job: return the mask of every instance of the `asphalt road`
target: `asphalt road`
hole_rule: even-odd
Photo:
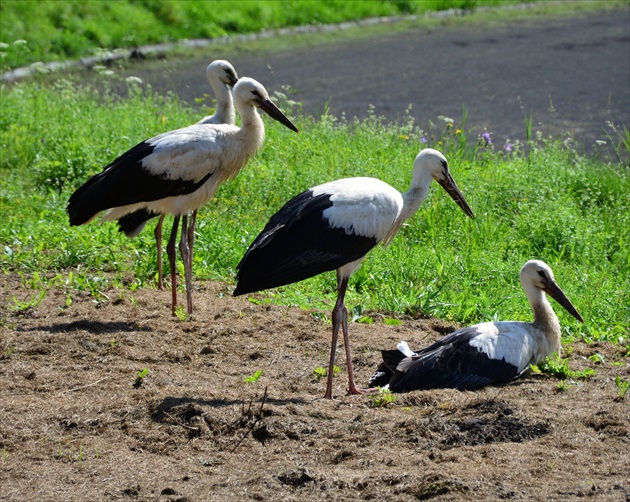
[[[501,148],[507,140],[525,139],[525,114],[532,115],[534,131],[541,131],[545,137],[572,137],[590,153],[606,148],[595,143],[605,138],[606,121],[630,128],[630,4],[617,10],[575,15],[562,18],[534,18],[524,21],[487,24],[456,24],[383,33],[368,38],[344,39],[335,43],[316,44],[266,53],[228,52],[222,46],[209,46],[203,59],[168,60],[160,63],[145,63],[133,69],[132,73],[139,74],[159,90],[174,89],[183,99],[191,101],[209,92],[204,70],[210,60],[228,57],[240,75],[253,76],[272,91],[288,85],[292,90],[291,99],[302,100],[304,113],[319,116],[327,106],[334,116],[365,117],[371,104],[377,114],[396,121],[411,104],[411,113],[422,128],[441,115],[451,117],[458,123],[462,117],[462,105],[468,109],[467,127],[476,135],[486,130],[491,133],[496,147]]]

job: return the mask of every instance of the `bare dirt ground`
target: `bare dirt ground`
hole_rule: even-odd
[[[629,364],[618,345],[573,343],[568,359],[572,369],[594,368],[598,374],[588,381],[576,381],[560,392],[557,378],[534,375],[508,385],[469,392],[442,390],[409,393],[387,407],[377,407],[369,396],[345,396],[346,375],[341,346],[338,359],[342,372],[335,380],[336,401],[323,400],[325,381],[314,378],[313,369],[327,364],[331,325],[306,310],[252,303],[245,298],[233,298],[226,284],[195,282],[196,315],[185,322],[170,316],[169,293],[151,289],[132,291],[108,290],[100,302],[85,294],[68,294],[61,289],[51,289],[37,307],[17,312],[14,299],[25,301],[35,296],[16,275],[0,276],[0,500],[158,500],[181,501],[228,500],[536,500],[629,500],[630,430],[628,399],[618,400],[614,377],[630,378]],[[403,325],[387,326],[376,312],[374,324],[351,324],[351,337],[358,380],[365,385],[379,360],[379,350],[403,339],[418,347],[434,340],[456,327],[438,320],[403,318]],[[132,386],[137,373],[145,367],[150,371],[138,388]],[[260,369],[264,373],[255,384],[243,380]],[[587,359],[596,352],[604,356],[604,364]]]

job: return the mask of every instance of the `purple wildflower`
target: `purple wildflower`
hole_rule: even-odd
[[[487,132],[486,132],[481,135],[484,140],[485,140],[487,146],[488,145],[492,144],[492,142],[491,134]]]
[[[511,152],[512,150],[512,146],[510,142],[508,142],[510,141],[506,142],[505,149],[506,152]]]
[[[427,143],[427,141],[426,137],[422,136],[420,142],[423,143]]]

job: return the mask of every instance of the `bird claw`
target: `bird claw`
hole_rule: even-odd
[[[346,389],[348,394],[347,395],[359,394],[359,395],[371,393],[375,391],[375,389],[363,389],[356,386],[352,386]]]

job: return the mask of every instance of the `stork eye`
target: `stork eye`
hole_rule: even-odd
[[[446,160],[442,160],[440,161],[443,168],[447,168],[448,164],[447,166],[447,162]]]
[[[543,279],[546,279],[547,277],[544,271],[542,270],[538,270],[537,272],[539,276]]]
[[[253,89],[252,94],[255,96],[260,98],[261,96],[258,90],[254,90]]]

